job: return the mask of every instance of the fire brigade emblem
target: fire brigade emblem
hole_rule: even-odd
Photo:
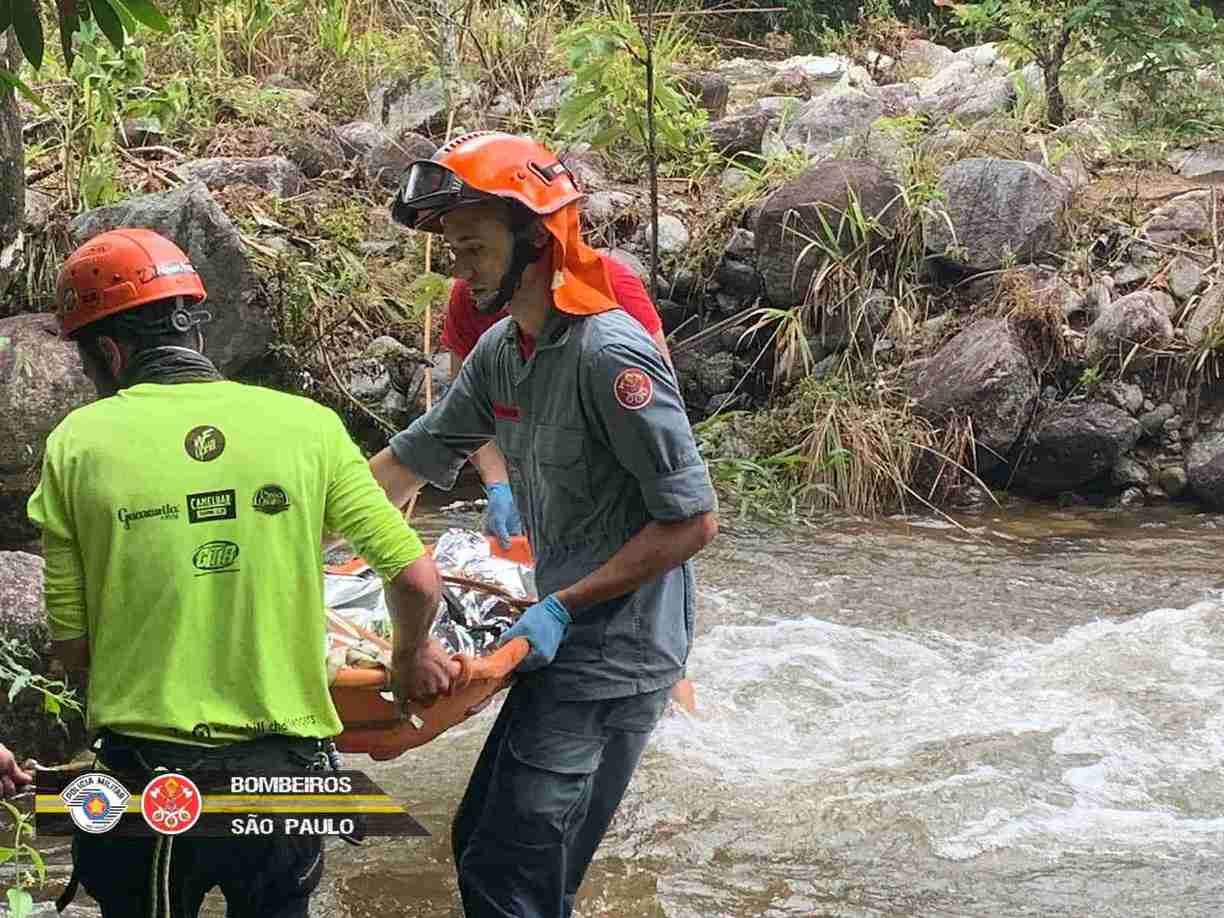
[[[643,370],[636,368],[629,368],[621,371],[617,376],[614,382],[614,392],[617,402],[624,408],[630,410],[638,410],[649,404],[653,395],[653,384],[648,374]]]
[[[146,786],[141,798],[141,810],[146,823],[155,831],[162,834],[175,835],[185,832],[197,823],[202,811],[202,797],[196,785],[182,774],[166,773],[155,778]]]

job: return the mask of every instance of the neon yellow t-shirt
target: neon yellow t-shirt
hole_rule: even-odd
[[[91,657],[88,708],[90,730],[104,727],[133,736],[209,745],[274,733],[308,737],[332,737],[342,729],[329,695],[324,655],[326,633],[320,548],[323,531],[342,533],[386,580],[423,555],[422,542],[385,495],[335,413],[309,399],[227,381],[166,385],[140,384],[72,412],[48,437],[40,486],[29,500],[28,516],[42,528],[46,550],[45,589],[49,626],[55,641],[88,636]]]

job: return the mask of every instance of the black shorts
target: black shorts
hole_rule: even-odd
[[[227,918],[306,918],[309,898],[319,883],[324,868],[321,837],[256,836],[237,838],[197,838],[164,836],[153,838],[115,838],[76,831],[72,848],[75,877],[100,907],[104,918],[156,915],[165,918],[195,918],[208,891],[219,886],[227,901]],[[201,763],[201,748],[176,744],[151,742],[105,735],[98,761],[114,771],[140,770],[143,763],[175,769],[205,768],[235,771],[283,771],[311,768],[318,743],[275,736],[206,752]]]

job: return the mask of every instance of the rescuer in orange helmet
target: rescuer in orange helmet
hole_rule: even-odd
[[[424,701],[449,691],[448,656],[427,638],[440,595],[433,561],[376,481],[335,413],[309,399],[225,380],[202,352],[205,286],[184,252],[174,243],[147,229],[121,228],[97,235],[70,255],[58,280],[57,313],[61,333],[77,342],[86,368],[105,397],[70,413],[47,438],[40,485],[29,500],[28,515],[43,530],[46,610],[55,653],[69,670],[88,669],[88,729],[100,738],[96,761],[108,771],[149,780],[154,770],[291,771],[329,767],[330,739],[343,729],[330,698],[324,649],[326,623],[319,550],[324,528],[342,533],[385,579],[395,632],[394,665],[397,695]],[[220,839],[192,836],[118,837],[103,834],[126,805],[105,782],[79,791],[83,803],[68,806],[74,822],[73,873],[63,904],[81,882],[107,917],[149,914],[151,903],[169,902],[169,916],[194,916],[209,889],[221,886],[230,916],[303,916],[323,870],[321,839],[276,833]]]
[[[370,461],[395,505],[403,506],[426,481],[449,490],[467,457],[492,439],[505,457],[510,484],[536,559],[535,578],[540,598],[500,640],[524,638],[532,645],[481,754],[453,823],[452,842],[464,910],[468,918],[569,916],[584,874],[610,823],[674,685],[682,679],[693,635],[694,583],[690,559],[717,534],[716,499],[670,367],[643,327],[618,307],[606,264],[579,236],[578,189],[568,169],[545,147],[529,139],[490,131],[460,137],[408,169],[391,211],[402,225],[444,236],[455,256],[455,275],[468,285],[482,309],[509,313],[481,336],[445,397]]]

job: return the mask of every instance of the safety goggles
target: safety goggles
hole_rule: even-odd
[[[406,227],[414,228],[422,212],[434,212],[447,210],[464,203],[483,200],[489,195],[474,189],[448,168],[430,160],[419,160],[412,163],[402,179],[392,207],[392,218]]]

